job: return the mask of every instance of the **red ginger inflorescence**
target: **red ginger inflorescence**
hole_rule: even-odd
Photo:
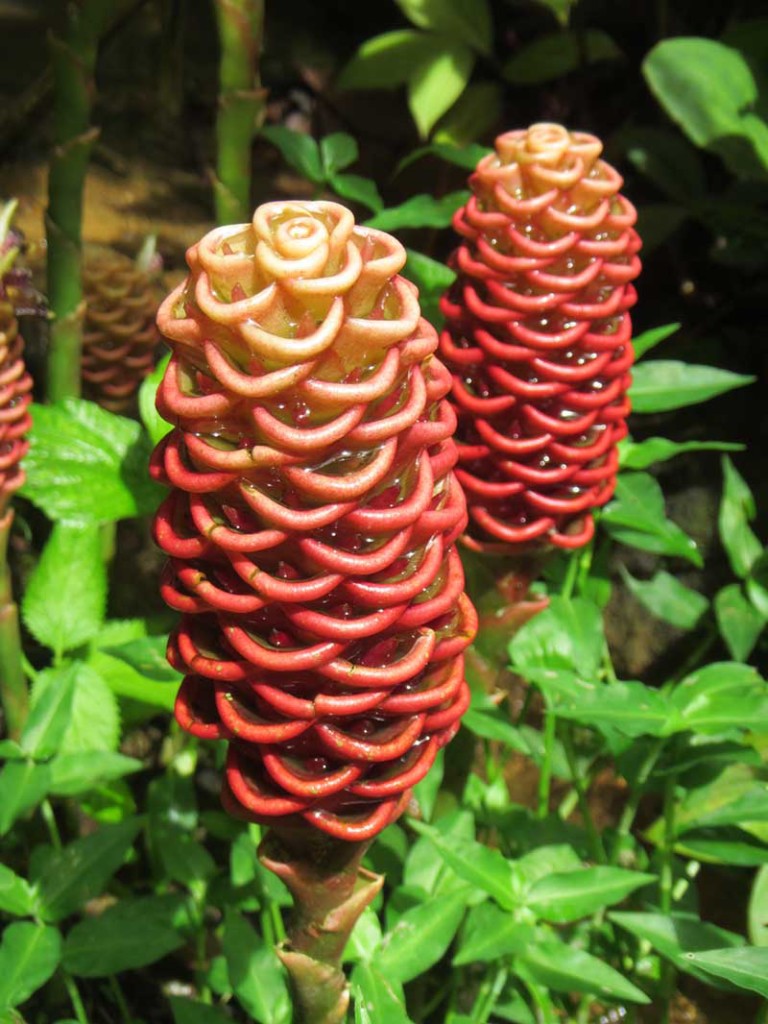
[[[23,341],[19,332],[13,304],[8,294],[7,282],[4,278],[0,283],[0,525],[4,524],[9,513],[11,495],[25,482],[21,461],[29,447],[24,435],[31,429],[31,418],[28,410],[32,400],[32,380],[25,368],[23,357]]]
[[[637,297],[631,282],[640,270],[634,208],[619,192],[623,178],[600,157],[602,146],[597,138],[550,123],[498,136],[495,151],[482,159],[469,180],[473,194],[453,220],[463,241],[451,258],[458,279],[441,302],[447,325],[441,336],[440,354],[453,376],[452,401],[458,414],[459,464],[456,472],[467,496],[470,522],[465,541],[475,549],[509,551],[509,545],[576,548],[592,538],[592,509],[606,503],[613,493],[618,465],[617,443],[625,434],[632,360],[630,309]]]
[[[402,246],[386,233],[358,226],[347,209],[331,202],[275,202],[258,208],[251,224],[214,230],[188,251],[189,277],[162,305],[157,320],[174,353],[158,393],[158,410],[175,428],[154,453],[153,474],[174,489],[156,516],[156,540],[169,556],[162,594],[184,616],[169,645],[169,659],[185,676],[175,710],[181,725],[196,736],[229,740],[223,799],[232,812],[265,822],[305,821],[347,841],[371,838],[402,811],[410,788],[426,774],[439,748],[453,736],[468,702],[462,656],[477,627],[454,542],[466,524],[466,503],[453,473],[455,416],[446,400],[451,377],[436,357],[437,335],[420,314],[416,288],[398,274],[406,259]]]

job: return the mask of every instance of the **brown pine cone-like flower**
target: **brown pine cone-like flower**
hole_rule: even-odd
[[[32,400],[32,379],[26,371],[23,359],[23,341],[19,332],[13,304],[8,297],[4,281],[0,281],[0,524],[4,521],[9,509],[12,494],[23,484],[25,477],[20,463],[28,448],[25,435],[32,426],[28,408]]]
[[[87,248],[83,271],[83,288],[86,307],[82,351],[82,369],[83,395],[111,412],[124,413],[132,409],[136,394],[143,379],[153,368],[159,337],[155,323],[158,302],[152,277],[127,257],[113,250],[94,246]]]
[[[586,543],[593,533],[592,509],[606,503],[613,493],[618,464],[616,443],[625,435],[632,351],[629,309],[637,299],[631,282],[640,270],[634,208],[619,192],[623,178],[599,157],[603,146],[596,137],[552,124],[536,124],[527,130],[505,133],[496,140],[496,150],[481,161],[469,181],[474,194],[455,216],[454,225],[464,240],[451,259],[459,277],[441,303],[447,322],[441,337],[441,356],[453,374],[452,401],[459,417],[459,478],[467,496],[470,520],[466,541],[476,549],[509,550],[509,545],[549,544],[570,549]]]
[[[184,616],[169,645],[169,660],[186,674],[175,711],[181,724],[195,735],[229,740],[224,801],[236,813],[269,823],[299,816],[334,837],[367,840],[400,814],[412,786],[427,773],[439,748],[453,736],[468,702],[462,654],[475,633],[476,616],[463,591],[463,571],[453,543],[466,524],[466,504],[455,478],[454,414],[445,400],[451,377],[434,356],[437,334],[421,316],[415,288],[399,275],[406,253],[391,235],[358,226],[346,208],[330,202],[275,202],[258,208],[251,224],[217,229],[188,251],[190,277],[163,303],[157,320],[174,353],[158,394],[158,410],[176,427],[155,452],[154,475],[174,489],[156,518],[156,540],[170,557],[162,588],[164,598]]]

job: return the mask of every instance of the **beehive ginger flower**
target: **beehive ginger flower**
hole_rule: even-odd
[[[462,653],[474,635],[476,618],[463,589],[463,572],[453,543],[466,524],[465,500],[453,474],[455,416],[445,399],[451,377],[433,354],[438,336],[420,314],[416,288],[398,274],[406,259],[402,245],[383,232],[357,226],[347,208],[331,202],[271,202],[256,209],[252,223],[214,230],[188,251],[189,277],[162,305],[157,323],[174,351],[158,395],[158,409],[175,428],[155,452],[152,472],[172,489],[156,518],[155,537],[169,557],[162,585],[163,596],[183,617],[169,644],[169,660],[186,675],[175,706],[179,722],[195,736],[228,740],[224,802],[233,812],[264,823],[303,820],[343,840],[369,839],[401,812],[411,787],[426,774],[438,750],[454,735],[468,700]]]

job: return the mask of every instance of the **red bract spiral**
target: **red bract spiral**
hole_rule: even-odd
[[[161,588],[166,601],[184,615],[169,645],[169,661],[186,674],[176,705],[177,718],[193,735],[229,740],[224,803],[235,812],[265,822],[296,815],[342,840],[371,838],[401,812],[411,787],[426,774],[439,748],[454,735],[468,700],[462,653],[474,635],[477,617],[463,591],[463,573],[453,542],[466,525],[466,504],[455,478],[454,414],[445,400],[451,377],[433,355],[438,337],[420,313],[415,287],[398,275],[406,252],[389,234],[357,226],[346,208],[329,202],[277,202],[259,207],[251,224],[214,230],[188,252],[189,278],[163,303],[157,320],[174,353],[158,394],[158,410],[175,428],[154,454],[153,474],[174,489],[156,517],[156,540],[170,557]]]
[[[12,494],[23,484],[25,477],[20,463],[29,446],[24,436],[32,426],[28,408],[32,400],[32,381],[25,369],[23,358],[23,342],[19,332],[13,305],[7,296],[4,284],[0,281],[0,522],[4,521],[8,511]]]
[[[625,434],[632,360],[630,309],[637,297],[631,282],[640,270],[634,208],[619,192],[623,178],[599,157],[603,146],[596,137],[551,124],[536,124],[527,130],[505,133],[496,140],[496,150],[480,161],[470,180],[473,195],[454,217],[454,226],[464,240],[451,259],[458,278],[441,303],[447,323],[441,338],[441,356],[453,374],[452,399],[459,421],[459,479],[467,495],[470,523],[466,542],[477,549],[508,550],[509,545],[549,544],[570,549],[588,542],[594,529],[590,510],[607,502],[614,491],[617,468],[617,443]]]

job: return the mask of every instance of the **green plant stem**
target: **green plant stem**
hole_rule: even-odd
[[[630,796],[620,818],[610,859],[610,864],[616,864],[620,855],[624,839],[630,834],[635,820],[640,803],[644,794],[643,789],[661,753],[665,743],[665,738],[659,738],[651,745],[645,758],[641,764],[632,786]]]
[[[65,26],[61,37],[51,34],[49,38],[54,91],[54,145],[50,163],[46,220],[48,259],[48,295],[53,318],[51,326],[47,384],[49,399],[54,402],[80,395],[83,301],[81,275],[81,228],[84,185],[91,149],[98,132],[90,123],[94,83],[94,71],[99,37],[113,6],[101,0],[79,0],[66,6]]]
[[[71,974],[62,967],[60,970],[76,1018],[79,1024],[89,1024],[88,1019],[83,1002],[76,983]]]
[[[552,766],[557,725],[557,718],[553,710],[547,705],[544,721],[544,753],[538,787],[538,799],[537,816],[541,819],[546,818],[549,812],[552,774]]]
[[[239,223],[250,219],[251,151],[253,136],[265,116],[265,95],[260,82],[259,63],[264,21],[264,0],[214,0],[219,32],[220,56],[219,108],[216,126],[217,164],[214,188],[216,215],[219,224]]]
[[[61,850],[63,845],[53,809],[49,799],[45,797],[40,806],[41,814],[50,837],[52,845],[56,851]]]
[[[494,1006],[506,981],[508,974],[507,968],[498,963],[493,974],[486,977],[481,986],[473,1010],[471,1020],[472,1024],[486,1024],[492,1012]]]
[[[573,726],[568,722],[561,722],[559,730],[560,738],[563,745],[572,780],[593,860],[599,864],[605,864],[607,859],[603,844],[594,822],[589,804],[586,788],[579,773],[573,737]]]
[[[23,666],[23,655],[20,637],[18,609],[13,599],[11,574],[7,558],[8,545],[14,513],[9,509],[0,520],[0,696],[4,711],[7,732],[10,738],[17,739],[21,733],[28,711],[28,692]]]
[[[132,1016],[121,987],[117,978],[113,974],[109,978],[109,986],[118,1008],[123,1024],[131,1024],[132,1020]]]
[[[663,800],[663,838],[660,850],[660,878],[659,882],[660,898],[660,910],[665,915],[669,915],[672,909],[674,881],[674,851],[676,822],[675,818],[676,806],[676,774],[669,775],[665,781]],[[665,1001],[662,1020],[663,1024],[668,1024],[670,1003],[675,984],[676,972],[673,964],[666,960],[662,960],[660,982],[662,995]]]

